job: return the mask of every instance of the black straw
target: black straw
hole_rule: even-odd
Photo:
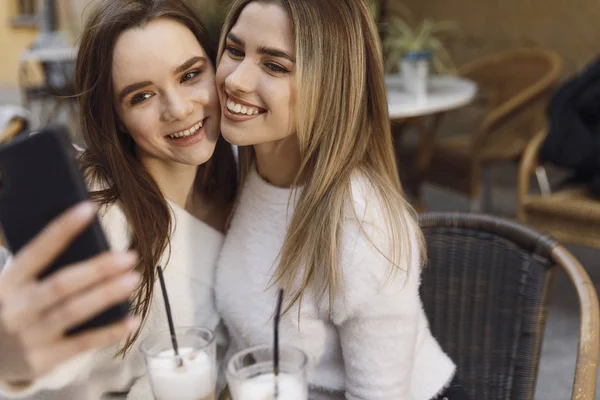
[[[171,338],[172,343],[174,351],[176,358],[177,366],[180,367],[183,365],[183,361],[179,354],[178,346],[173,321],[172,315],[165,282],[161,266],[156,266],[161,286],[167,316]]]
[[[281,310],[283,293],[283,289],[279,289],[275,314],[274,319],[274,342],[273,361],[274,365],[275,385],[275,399],[279,398],[278,397],[279,391],[278,385],[279,363],[279,325]]]

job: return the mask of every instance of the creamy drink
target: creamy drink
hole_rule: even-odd
[[[306,356],[301,350],[291,346],[284,345],[280,347],[279,356],[279,373],[275,379],[273,360],[273,347],[267,345],[254,347],[237,353],[229,360],[226,371],[227,379],[233,400],[308,400],[308,391],[306,377]],[[277,396],[275,393],[277,387]],[[275,381],[277,378],[277,386]]]
[[[173,349],[169,331],[148,338],[142,345],[142,349],[145,355],[147,370],[155,400],[215,400],[217,370],[215,356],[215,344],[212,334],[209,330],[201,328],[176,328],[181,364]]]
[[[173,349],[166,350],[149,360],[147,365],[153,392],[156,400],[215,400],[215,373],[212,358],[204,352],[196,352],[192,347],[179,348],[179,353],[183,361],[183,366],[178,366]]]
[[[295,376],[283,373],[280,373],[277,378],[278,386],[278,394],[275,398],[275,377],[273,373],[266,373],[240,382],[239,386],[235,388],[235,393],[233,394],[234,400],[307,400],[308,396],[306,384]]]

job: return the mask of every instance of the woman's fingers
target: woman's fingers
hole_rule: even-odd
[[[84,202],[69,209],[47,225],[36,237],[15,255],[12,268],[8,269],[0,278],[0,293],[10,292],[28,280],[34,279],[55,260],[82,231],[88,226],[95,216],[96,208],[91,202]]]
[[[134,290],[139,284],[141,275],[137,272],[133,271],[112,279],[78,295],[71,297],[51,310],[36,325],[29,328],[22,336],[24,343],[27,347],[34,347],[42,343],[49,343],[55,340],[69,330],[90,319],[105,310],[130,298]]]
[[[77,264],[65,268],[49,276],[41,282],[33,281],[27,284],[22,289],[14,293],[10,300],[5,302],[2,314],[2,318],[7,330],[14,332],[30,324],[40,317],[43,312],[64,301],[71,296],[84,290],[100,284],[107,280],[124,274],[132,268],[137,261],[137,254],[132,252],[124,253],[105,253]]]
[[[57,365],[70,359],[75,356],[88,350],[102,348],[115,344],[137,330],[140,324],[140,319],[137,317],[129,317],[124,320],[101,328],[85,331],[77,335],[63,338],[56,343],[36,349],[30,353],[29,360],[34,376],[39,376],[50,371]]]

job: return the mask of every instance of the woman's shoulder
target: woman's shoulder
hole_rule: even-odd
[[[343,295],[334,307],[334,317],[338,321],[352,315],[359,315],[363,306],[380,302],[409,302],[413,304],[418,295],[421,257],[418,225],[409,208],[402,205],[402,198],[392,192],[388,193],[364,173],[355,173],[351,179],[351,190],[352,198],[349,203],[353,208],[347,212],[343,225],[340,245],[341,275],[341,284]],[[378,304],[384,309],[385,304]]]
[[[348,266],[352,266],[347,272],[350,276],[357,274],[364,280],[366,273],[379,282],[388,275],[390,268],[406,271],[419,266],[420,261],[420,237],[418,224],[410,206],[401,198],[399,193],[387,189],[363,172],[355,172],[351,178],[351,198],[342,229],[342,255],[345,259]],[[364,265],[371,266],[365,270]]]
[[[386,207],[386,203],[383,191],[365,172],[357,171],[351,175],[350,182],[350,191],[351,197],[347,202],[348,217],[350,221],[365,223],[381,227],[385,226],[389,220],[390,215],[385,215],[390,211]]]

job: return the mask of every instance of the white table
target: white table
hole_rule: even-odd
[[[473,100],[477,91],[477,87],[475,83],[467,79],[451,76],[434,76],[430,78],[429,87],[426,98],[420,100],[403,90],[403,85],[399,75],[386,75],[385,80],[388,97],[388,106],[389,114],[391,119],[402,119],[418,117],[440,113],[465,106]]]
[[[77,48],[73,47],[48,47],[50,48],[28,49],[21,54],[20,61],[23,62],[31,61],[48,62],[75,62],[77,55]]]
[[[420,186],[433,157],[436,133],[440,122],[445,112],[462,107],[473,101],[477,92],[477,84],[467,79],[451,76],[434,76],[430,78],[427,96],[422,99],[408,93],[404,90],[400,75],[387,75],[385,79],[387,91],[389,116],[392,121],[409,123],[419,131],[419,143],[412,174],[415,179],[407,182],[407,186],[415,197],[414,206],[419,211],[423,211],[424,207],[420,193]],[[432,117],[429,121],[425,121],[428,116]]]

